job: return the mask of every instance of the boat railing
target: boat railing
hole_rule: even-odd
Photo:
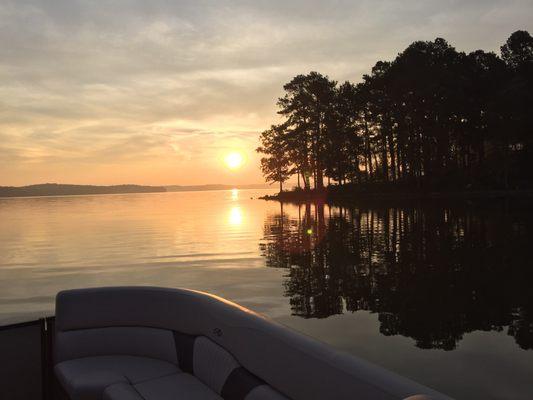
[[[35,320],[0,326],[0,398],[14,400],[25,400],[30,399],[53,400],[53,387],[52,352],[54,337],[54,329],[55,317],[51,316]]]

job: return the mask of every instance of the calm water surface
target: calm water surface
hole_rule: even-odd
[[[264,191],[227,191],[0,199],[0,324],[26,320],[53,313],[53,297],[59,289],[109,285],[154,285],[191,288],[211,292],[237,302],[293,328],[461,399],[533,399],[533,264],[531,257],[533,218],[528,208],[501,203],[482,206],[472,204],[439,206],[430,204],[396,207],[372,205],[345,207],[322,205],[294,205],[256,200]]]

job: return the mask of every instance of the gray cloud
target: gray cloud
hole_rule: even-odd
[[[256,134],[276,119],[275,100],[281,93],[281,86],[295,74],[318,70],[338,80],[357,80],[379,59],[391,59],[412,41],[445,37],[460,50],[470,51],[479,48],[495,51],[515,29],[532,29],[533,11],[531,1],[498,1],[494,0],[448,1],[269,1],[136,1],[17,0],[0,3],[0,34],[4,40],[0,55],[0,160],[9,160],[0,166],[1,184],[23,184],[35,165],[53,164],[68,165],[73,171],[85,162],[128,166],[135,160],[165,159],[174,168],[172,157],[191,161],[190,170],[199,170],[216,152],[231,146],[242,146],[252,152],[256,144]],[[241,178],[259,180],[259,174],[256,167]],[[49,180],[62,178],[51,170]],[[149,172],[138,181],[150,181]]]

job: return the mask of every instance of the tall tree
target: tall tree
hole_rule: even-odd
[[[280,194],[283,190],[283,183],[288,180],[291,175],[291,162],[288,154],[285,148],[283,139],[284,135],[284,125],[273,125],[270,129],[261,133],[261,145],[256,151],[265,155],[265,157],[261,158],[261,170],[267,182],[278,182],[279,184]]]
[[[510,72],[510,77],[501,97],[505,100],[504,106],[506,119],[506,129],[510,131],[507,140],[505,149],[508,154],[506,158],[508,173],[512,175],[509,179],[522,181],[533,179],[533,39],[527,31],[515,31],[501,48],[502,58],[505,62]]]
[[[528,32],[519,30],[512,34],[501,48],[502,58],[509,67],[514,70],[518,70],[530,68],[533,61],[533,39]]]
[[[280,108],[279,113],[287,118],[286,124],[298,137],[299,146],[303,145],[308,153],[308,162],[313,174],[315,188],[321,189],[324,185],[323,178],[325,163],[325,156],[327,137],[327,124],[334,107],[336,81],[332,81],[327,77],[316,72],[312,72],[307,75],[298,75],[284,86],[285,96],[279,99],[278,104]]]
[[[501,48],[501,57],[479,50],[467,54],[457,51],[442,38],[412,43],[392,61],[378,61],[367,75],[356,85],[346,82],[341,85],[316,72],[296,76],[284,86],[285,94],[278,100],[279,112],[285,121],[262,135],[262,152],[268,155],[261,162],[267,179],[279,181],[295,174],[303,178],[305,189],[310,189],[312,177],[316,189],[322,190],[325,177],[339,184],[356,183],[369,189],[399,187],[409,190],[452,190],[474,188],[533,187],[533,38],[526,31],[516,31]]]

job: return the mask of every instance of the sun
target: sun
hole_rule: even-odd
[[[224,160],[227,167],[232,170],[235,170],[241,167],[244,161],[244,159],[241,153],[237,152],[232,152],[227,155],[226,156]]]

